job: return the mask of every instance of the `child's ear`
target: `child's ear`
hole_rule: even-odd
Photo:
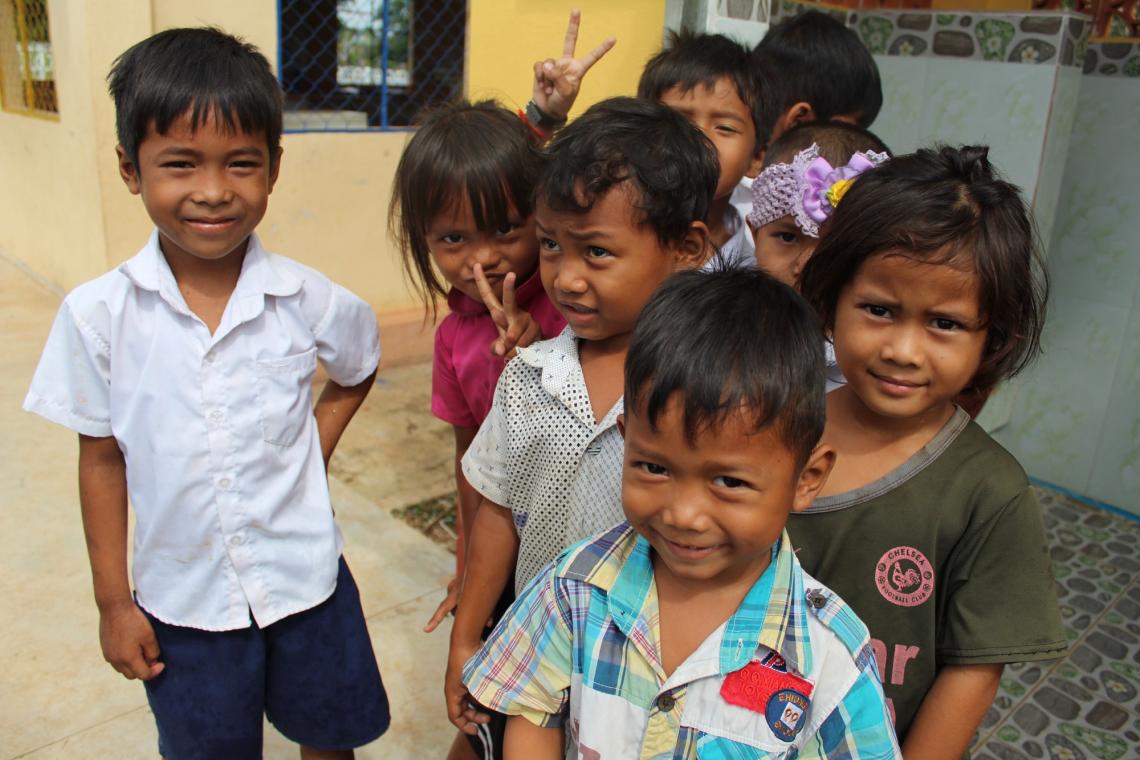
[[[624,441],[625,435],[625,425],[624,414],[619,414],[616,419],[616,426],[621,436]]]
[[[710,237],[707,225],[701,221],[693,221],[690,226],[685,236],[676,246],[674,250],[676,269],[681,270],[699,268],[709,257]]]
[[[815,120],[814,110],[810,103],[802,100],[794,104],[778,118],[772,132],[771,141],[799,124],[810,122]]]
[[[283,153],[283,149],[279,146],[276,150],[276,154],[271,163],[271,167],[269,177],[269,191],[271,194],[279,175]]]
[[[746,176],[752,179],[757,178],[762,170],[766,149],[762,147],[757,149],[756,153],[753,158],[745,175]]]
[[[120,175],[129,190],[132,194],[140,194],[140,184],[138,168],[123,146],[120,143],[115,149]]]
[[[810,506],[825,483],[836,461],[836,451],[829,445],[821,443],[815,447],[797,479],[792,509],[793,512],[802,512]]]

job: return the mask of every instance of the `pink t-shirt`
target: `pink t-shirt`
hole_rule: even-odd
[[[505,364],[504,360],[492,353],[491,346],[498,336],[498,331],[484,304],[469,297],[455,288],[448,293],[449,314],[436,329],[434,349],[431,411],[438,418],[459,427],[478,428],[491,409],[496,384]],[[516,301],[519,307],[529,312],[541,328],[543,339],[558,336],[567,323],[548,298],[537,271],[516,290]]]

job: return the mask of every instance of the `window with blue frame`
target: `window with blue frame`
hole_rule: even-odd
[[[414,124],[419,113],[427,107],[459,96],[462,90],[466,32],[467,0],[279,0],[279,76],[285,96],[285,127],[287,131],[335,131],[402,128]]]

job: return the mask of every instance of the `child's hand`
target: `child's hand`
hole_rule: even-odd
[[[100,612],[100,644],[106,661],[127,679],[151,680],[164,670],[164,664],[158,661],[160,650],[151,624],[132,600]]]
[[[580,11],[574,8],[570,14],[561,58],[534,62],[534,82],[532,96],[535,104],[546,115],[559,120],[566,118],[580,90],[582,80],[590,68],[616,44],[616,38],[609,37],[579,60],[574,57],[580,22]]]
[[[452,641],[445,676],[445,697],[449,720],[464,733],[474,735],[477,730],[477,725],[489,722],[491,716],[475,709],[474,702],[462,681],[463,665],[478,651],[479,645],[469,646]]]
[[[445,597],[441,602],[424,627],[424,632],[429,633],[435,630],[448,614],[453,613],[458,604],[460,585],[460,580],[457,575],[448,582],[446,590],[447,592]]]
[[[542,338],[541,329],[530,313],[516,307],[514,285],[516,277],[513,272],[507,274],[503,281],[503,301],[500,303],[484,273],[481,266],[477,262],[474,266],[475,280],[480,294],[499,332],[499,338],[490,346],[493,353],[506,359],[512,358],[516,348],[525,347]]]

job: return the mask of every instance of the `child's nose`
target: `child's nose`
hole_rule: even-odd
[[[195,197],[196,201],[210,205],[219,205],[229,202],[232,198],[232,194],[223,172],[207,171],[204,175]]]
[[[663,516],[665,523],[678,530],[698,532],[705,530],[707,521],[707,511],[705,507],[705,492],[703,486],[687,486],[679,483],[673,490],[671,503],[664,509]]]
[[[920,326],[904,325],[896,326],[888,335],[882,346],[881,355],[883,359],[901,366],[918,366],[922,364],[922,339]]]
[[[562,256],[559,261],[557,274],[554,279],[555,288],[559,291],[570,294],[578,294],[585,293],[588,289],[588,285],[582,274],[581,268],[578,264],[577,258],[572,256]]]
[[[499,262],[501,258],[495,246],[489,240],[480,240],[474,247],[472,254],[472,266],[476,263],[480,264],[485,270],[493,269]]]

